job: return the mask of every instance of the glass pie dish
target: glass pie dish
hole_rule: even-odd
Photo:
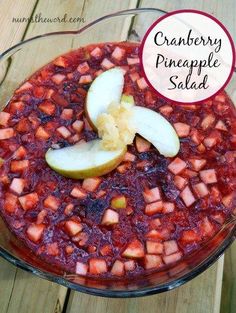
[[[0,255],[15,265],[31,272],[41,277],[55,282],[76,290],[96,295],[111,297],[133,297],[154,294],[172,289],[190,280],[208,268],[224,251],[234,241],[236,233],[235,216],[231,216],[221,227],[219,231],[196,251],[187,255],[179,261],[171,265],[167,265],[156,272],[138,275],[131,279],[111,279],[84,277],[66,272],[43,261],[34,254],[15,236],[9,230],[3,219],[0,217]],[[0,57],[0,88],[1,104],[7,103],[17,86],[39,68],[56,57],[72,49],[85,46],[92,43],[113,42],[127,41],[132,42],[140,42],[150,25],[159,17],[165,13],[159,9],[137,9],[118,12],[101,18],[77,31],[70,31],[46,34],[32,38],[20,43],[6,51]],[[233,101],[236,101],[236,97],[234,85],[235,81],[235,75],[228,86],[226,91]]]

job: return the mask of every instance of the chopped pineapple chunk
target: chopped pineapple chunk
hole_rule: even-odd
[[[122,148],[122,147],[132,143],[136,132],[136,130],[132,122],[132,117],[133,113],[132,111],[133,101],[133,97],[126,96],[120,104],[113,102],[110,104],[107,111],[109,113],[103,113],[98,116],[97,123],[98,133],[100,138],[102,138],[102,143],[101,141],[102,147],[106,150],[114,150]]]

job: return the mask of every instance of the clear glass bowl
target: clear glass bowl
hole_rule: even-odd
[[[41,277],[79,291],[95,295],[110,297],[133,297],[149,295],[169,290],[181,285],[198,275],[215,262],[224,251],[234,240],[236,236],[236,222],[233,216],[213,238],[206,243],[196,252],[187,256],[182,260],[155,273],[139,276],[132,280],[110,280],[85,278],[75,274],[67,273],[44,262],[35,255],[20,241],[11,233],[0,216],[0,255],[10,262],[17,266]],[[2,109],[6,104],[13,92],[21,82],[28,78],[32,73],[59,55],[69,51],[88,44],[101,42],[132,41],[141,41],[145,33],[152,23],[166,12],[156,9],[146,8],[122,11],[100,18],[79,30],[51,33],[32,38],[18,44],[4,52],[0,57],[0,96]],[[235,80],[236,74],[227,87],[227,92],[236,104]]]

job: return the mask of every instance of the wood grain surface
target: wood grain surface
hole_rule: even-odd
[[[91,296],[71,291],[66,288],[39,278],[14,267],[0,258],[0,313],[91,313],[139,313],[143,312],[154,313],[219,313],[221,304],[221,313],[236,313],[236,243],[226,252],[225,263],[223,257],[209,269],[187,284],[170,292],[145,298],[133,299],[108,299]],[[1,25],[0,44],[0,53],[21,40],[40,34],[53,31],[78,29],[83,23],[12,23],[12,17],[30,17],[40,13],[47,17],[63,16],[65,12],[70,16],[80,16],[85,18],[86,24],[100,16],[124,9],[138,7],[156,7],[167,11],[184,8],[192,8],[201,9],[214,15],[225,24],[235,39],[236,35],[236,0],[223,1],[219,0],[206,1],[202,0],[174,0],[170,1],[164,0],[115,0],[104,0],[100,1],[94,0],[20,0],[14,1],[10,0],[0,1],[0,21]],[[127,23],[111,30],[122,39],[128,34],[129,24]],[[136,20],[133,25],[137,31],[146,20]],[[102,39],[104,34],[94,32],[90,40]],[[8,69],[8,75],[12,77],[16,74],[13,67]],[[70,46],[75,47],[79,44],[75,39]],[[40,58],[42,46],[40,46],[36,57]],[[223,286],[221,280],[224,272]],[[33,66],[32,63],[26,66]]]

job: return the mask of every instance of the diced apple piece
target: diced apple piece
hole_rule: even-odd
[[[90,274],[98,275],[101,274],[106,273],[108,269],[107,270],[107,265],[105,260],[103,259],[95,258],[91,258],[89,261],[89,270]]]
[[[141,78],[140,78],[136,81],[139,88],[142,90],[148,87],[148,85],[146,81],[142,76]]]
[[[144,139],[138,136],[136,136],[135,141],[137,151],[140,153],[149,151],[151,146],[151,143]]]
[[[137,157],[133,154],[129,152],[126,152],[123,160],[125,162],[134,162],[136,158]]]
[[[174,174],[176,175],[183,171],[186,167],[187,166],[186,162],[181,159],[179,157],[175,158],[168,166],[168,169]]]
[[[148,89],[145,93],[145,102],[149,105],[153,105],[156,101],[154,97],[152,92],[149,90]]]
[[[90,68],[87,62],[82,62],[84,63],[79,64],[77,68],[77,70],[80,74],[84,74],[89,71]]]
[[[151,203],[157,201],[161,199],[160,192],[158,187],[156,187],[151,189],[147,189],[143,192],[143,196],[146,203]]]
[[[131,57],[127,58],[127,61],[128,65],[133,65],[141,63],[140,62],[140,61],[139,57],[137,57],[129,58]]]
[[[101,198],[105,195],[106,195],[107,192],[105,190],[101,190],[97,192],[96,198]]]
[[[64,210],[64,214],[66,215],[70,215],[72,212],[74,208],[74,204],[70,203],[68,204],[67,204]]]
[[[216,183],[217,181],[217,179],[215,169],[209,169],[201,171],[200,172],[200,176],[202,180],[205,184],[209,184]]]
[[[7,175],[4,175],[0,176],[0,182],[4,185],[9,185],[10,181],[9,177]]]
[[[116,65],[109,60],[110,59],[104,58],[102,62],[101,61],[101,66],[106,69],[108,70],[114,67]]]
[[[222,131],[226,131],[227,132],[228,131],[226,126],[224,122],[221,120],[219,120],[216,125],[215,128]]]
[[[112,52],[111,57],[119,61],[123,58],[125,54],[125,50],[119,47],[115,47],[114,51]]]
[[[75,270],[76,274],[84,276],[87,274],[88,270],[88,265],[84,263],[80,262],[77,262],[76,264],[76,268]]]
[[[89,238],[87,233],[83,232],[81,232],[77,233],[74,237],[73,235],[72,241],[77,243],[80,247],[83,247],[87,242]]]
[[[215,101],[219,101],[220,102],[225,103],[225,95],[221,94],[220,95],[216,95],[215,97]]]
[[[90,75],[82,75],[79,80],[79,84],[88,84],[92,82],[92,76]]]
[[[33,86],[31,83],[27,82],[23,83],[16,91],[16,93],[18,93],[24,91],[25,91],[32,88]]]
[[[78,234],[78,233],[82,231],[83,227],[83,226],[80,222],[72,220],[69,220],[65,222],[65,228],[67,232],[70,236],[74,236]]]
[[[148,255],[149,254],[162,254],[163,252],[163,244],[159,242],[147,240],[146,243],[146,247]]]
[[[180,138],[185,137],[187,137],[189,135],[190,131],[190,126],[187,124],[180,122],[176,123],[174,125],[175,131],[176,129],[177,134]]]
[[[151,254],[147,254],[144,259],[145,265],[145,269],[152,269],[157,268],[163,265],[162,260],[162,258],[160,256]]]
[[[71,136],[71,132],[64,126],[60,126],[62,127],[57,128],[57,132],[64,138],[66,139],[67,138]]]
[[[20,203],[22,207],[26,212],[26,210],[30,210],[32,209],[37,205],[39,200],[38,195],[36,192],[35,192],[22,196],[18,198]]]
[[[28,228],[26,232],[29,239],[35,243],[37,243],[42,237],[45,227],[45,225],[41,224],[31,224]]]
[[[188,244],[189,243],[197,242],[201,239],[200,237],[195,230],[186,230],[182,232],[181,241],[182,241]]]
[[[60,73],[53,75],[51,79],[52,79],[52,81],[58,85],[64,80],[66,76],[62,74],[58,74]]]
[[[177,252],[175,253],[174,253],[170,255],[163,256],[163,260],[165,264],[170,264],[178,261],[182,258],[182,254],[181,252]]]
[[[65,247],[65,250],[66,254],[67,254],[69,255],[73,253],[74,249],[74,247],[70,245],[69,245]]]
[[[15,114],[15,113],[23,111],[23,110],[25,106],[24,102],[22,101],[18,101],[16,102],[11,102],[10,107],[10,113]]]
[[[94,58],[98,58],[102,56],[102,50],[98,47],[95,48],[90,52],[91,56],[96,57]]]
[[[82,184],[82,188],[86,190],[86,191],[93,192],[97,189],[101,182],[101,179],[97,177],[93,177],[95,178],[88,178],[84,179]]]
[[[84,122],[79,120],[77,120],[72,124],[72,128],[78,133],[80,133],[82,130],[84,126]]]
[[[140,258],[144,257],[145,254],[143,244],[138,240],[136,239],[132,241],[132,242],[128,244],[126,248],[122,254],[123,257],[132,258]]]
[[[115,209],[122,209],[126,208],[127,204],[127,201],[125,196],[122,195],[114,197],[111,201],[111,207]]]
[[[174,177],[174,183],[177,188],[181,190],[186,186],[188,182],[187,179],[177,175]]]
[[[201,127],[205,130],[211,126],[212,126],[213,122],[214,124],[215,118],[213,114],[210,114],[208,115],[202,120]]]
[[[198,173],[195,171],[187,169],[185,169],[183,173],[183,174],[189,178],[196,177],[198,176]]]
[[[21,119],[18,123],[16,127],[16,131],[20,133],[29,132],[30,130],[30,123],[28,119],[26,118],[22,118],[24,119]]]
[[[52,115],[55,113],[55,103],[54,105],[51,101],[47,100],[43,102],[39,105],[39,107],[38,108],[44,113],[51,116]]]
[[[233,192],[223,197],[222,202],[225,207],[229,208],[233,207],[234,203],[235,205],[236,200],[236,196],[235,192]]]
[[[13,137],[15,133],[14,134],[14,129],[12,128],[3,128],[5,129],[0,129],[0,140],[2,140],[9,139]]]
[[[56,58],[53,62],[54,65],[65,68],[67,65],[67,61],[64,57],[60,56],[61,57]]]
[[[201,198],[205,196],[209,193],[207,186],[203,183],[199,183],[195,185],[194,184],[193,188],[198,197]]]
[[[205,152],[206,151],[206,147],[201,143],[197,148],[197,150],[201,153]]]
[[[165,241],[164,243],[164,247],[165,255],[170,255],[178,251],[179,250],[176,240],[168,240],[170,241]]]
[[[208,217],[205,217],[200,223],[199,225],[201,233],[204,236],[208,236],[208,237],[212,236],[214,232],[214,228],[212,224],[209,220]]]
[[[131,166],[130,162],[125,162],[127,163],[123,163],[123,164],[118,166],[116,169],[119,173],[123,174],[127,172],[131,167]]]
[[[50,134],[41,126],[39,126],[35,134],[36,138],[40,139],[41,140],[46,140],[50,138]]]
[[[163,202],[161,201],[156,201],[158,202],[154,202],[150,204],[147,204],[145,208],[145,214],[149,215],[149,216],[153,215],[157,213],[162,213],[163,207]]]
[[[174,203],[170,202],[163,202],[163,208],[162,212],[165,214],[170,213],[174,211],[175,207]]]
[[[206,147],[211,148],[217,144],[217,140],[216,137],[213,137],[209,136],[205,138],[203,142]]]
[[[60,201],[54,196],[50,195],[44,200],[44,205],[45,207],[50,209],[54,211],[56,211],[60,205]]]
[[[104,225],[110,225],[117,224],[119,221],[119,214],[113,210],[109,209],[107,209],[104,214],[102,220],[101,224]]]
[[[5,197],[4,206],[5,211],[7,211],[9,213],[14,213],[16,211],[17,207],[18,197],[15,195],[11,193],[6,193]]]
[[[4,159],[0,157],[0,169],[4,163]]]
[[[85,192],[78,187],[74,187],[71,192],[71,195],[75,198],[80,199],[84,199],[86,196],[87,195],[86,192]]]
[[[191,159],[189,160],[191,164],[194,169],[194,170],[198,171],[202,169],[206,164],[206,160],[204,159]]]
[[[63,96],[56,92],[54,92],[51,97],[56,104],[64,107],[67,106],[68,106],[69,103],[67,99]]]
[[[115,275],[116,276],[123,276],[125,272],[124,269],[124,263],[122,261],[118,260],[116,260],[113,265],[111,270],[111,274]]]
[[[73,110],[71,109],[63,109],[63,110],[60,117],[65,120],[71,120],[73,116]]]
[[[4,127],[8,126],[8,122],[10,118],[10,114],[7,112],[2,111],[1,113],[0,111],[0,125],[4,126]]]
[[[27,151],[26,151],[25,147],[21,146],[15,151],[14,156],[16,158],[22,159],[23,158],[27,155]]]
[[[199,132],[197,129],[192,129],[191,132],[191,138],[194,143],[198,145],[200,144],[203,139],[203,137]]]
[[[131,79],[133,82],[137,81],[140,77],[138,73],[136,72],[134,73],[132,73],[129,75]]]
[[[187,207],[191,206],[196,200],[189,187],[187,186],[186,186],[183,191],[182,191],[180,195],[184,202]]]
[[[163,105],[165,106],[161,106],[159,109],[160,113],[166,116],[169,116],[171,112],[172,113],[173,112],[173,108],[172,107],[168,105]]]
[[[162,229],[154,229],[150,231],[146,234],[146,238],[156,240],[165,240],[169,238],[170,236],[170,231],[168,229],[164,228]]]
[[[59,250],[58,243],[56,242],[52,242],[54,243],[50,243],[46,245],[46,253],[49,255],[54,256],[58,256],[59,254]]]
[[[42,210],[41,210],[37,216],[37,219],[36,224],[40,224],[44,223],[45,217],[46,217],[48,212],[44,209]]]
[[[103,246],[100,250],[100,254],[103,256],[107,255],[111,255],[113,254],[113,250],[111,245],[109,244],[107,244]]]
[[[16,193],[20,195],[22,193],[25,186],[25,180],[20,178],[13,178],[13,179],[9,188]]]
[[[124,262],[124,266],[126,271],[131,271],[135,270],[135,261],[134,260],[131,260]]]
[[[155,218],[150,221],[150,226],[153,228],[158,228],[161,224],[161,222],[159,218]]]
[[[13,172],[22,172],[27,169],[28,169],[29,165],[29,160],[17,160],[19,161],[14,160],[12,162],[11,160],[11,165],[10,165],[12,173]]]

